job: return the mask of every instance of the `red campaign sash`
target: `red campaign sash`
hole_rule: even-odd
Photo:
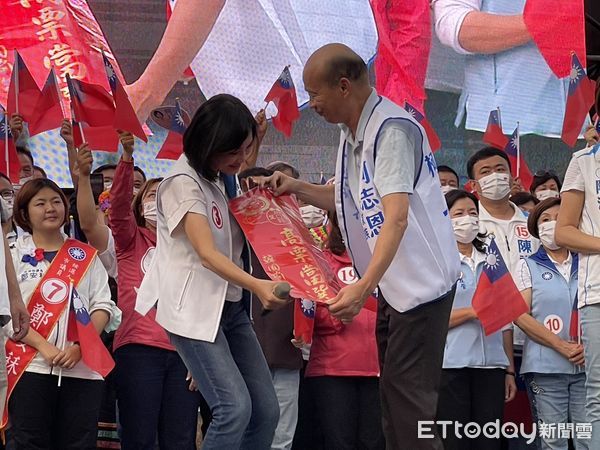
[[[35,289],[28,303],[28,311],[30,315],[30,326],[40,334],[44,339],[48,339],[59,319],[69,302],[70,282],[76,287],[89,268],[97,252],[93,247],[73,239],[67,239],[64,243]],[[18,381],[36,355],[38,350],[21,342],[15,342],[9,339],[6,344],[6,362],[8,386],[7,395],[0,428],[4,428],[8,420],[8,401]]]

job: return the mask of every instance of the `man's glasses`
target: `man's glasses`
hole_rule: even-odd
[[[15,196],[15,194],[14,190],[10,189],[7,189],[0,191],[0,197],[1,197],[5,200],[10,201],[8,200],[13,200]]]

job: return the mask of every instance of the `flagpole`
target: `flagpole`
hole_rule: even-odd
[[[520,122],[517,122],[516,137],[517,158],[517,166],[516,171],[517,179],[520,175],[520,165],[521,167],[520,160],[521,155],[520,144],[519,123]]]
[[[64,336],[62,340],[62,346],[61,351],[64,351],[66,347],[70,312],[71,304],[73,289],[73,283],[70,279],[68,298],[67,309],[67,318],[66,323],[64,329]],[[60,366],[59,370],[58,383],[58,387],[61,387],[63,369]]]
[[[61,92],[59,88],[58,79],[54,70],[54,67],[51,68],[52,75],[54,79],[54,82],[58,97],[61,110],[64,119],[66,116],[66,114],[62,100],[62,96]]]
[[[5,137],[5,149],[6,171],[6,175],[9,179],[10,181],[10,175],[9,154],[9,136],[8,132],[9,128],[6,111],[4,114],[5,129],[4,131]]]
[[[19,115],[19,68],[18,59],[19,57],[18,52],[15,48],[14,53],[14,58],[13,73],[15,76],[15,106],[16,110],[15,113]]]

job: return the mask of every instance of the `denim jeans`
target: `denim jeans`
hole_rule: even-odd
[[[200,396],[197,392],[192,392],[188,390],[189,383],[186,379],[187,370],[177,352],[145,345],[129,344],[117,349],[114,354],[116,364],[115,377],[121,429],[121,446],[123,450],[140,450],[153,449],[157,438],[160,450],[196,450],[195,444]]]
[[[214,343],[191,339],[170,333],[171,341],[198,383],[199,389],[212,411],[213,418],[203,442],[203,450],[241,449],[248,450],[266,450],[270,448],[279,417],[279,407],[268,366],[242,302],[225,302],[219,329]]]
[[[272,368],[271,372],[273,383],[279,404],[280,416],[271,447],[272,450],[289,450],[291,449],[298,418],[299,385],[300,381],[300,371],[296,370],[277,368]]]
[[[592,438],[589,444],[591,449],[600,449],[600,304],[592,304],[584,307],[580,309],[580,315],[582,331],[582,339],[584,347],[586,378],[586,404],[587,422],[591,422],[593,427]]]
[[[590,439],[577,439],[576,425],[589,422],[586,418],[585,407],[585,374],[557,374],[525,373],[525,378],[534,421],[538,423],[538,448],[545,450],[568,450],[568,438],[560,436],[557,425],[551,426],[552,431],[550,436],[540,436],[540,424],[544,423],[549,424],[574,423],[573,439],[577,450],[597,447],[589,447]]]

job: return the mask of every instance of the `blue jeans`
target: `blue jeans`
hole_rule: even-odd
[[[199,389],[212,411],[213,418],[203,442],[203,450],[241,449],[256,450],[266,450],[270,448],[279,417],[279,407],[268,366],[242,302],[225,302],[221,323],[214,343],[191,339],[170,333],[171,341],[183,359],[198,384]]]
[[[585,439],[577,439],[577,424],[587,423],[585,408],[585,374],[557,374],[525,373],[525,378],[534,421],[538,423],[538,448],[545,450],[568,450],[568,437],[562,437],[555,424],[550,435],[540,435],[540,423],[552,424],[574,423],[573,440],[577,450],[597,447],[588,447],[590,441]]]
[[[200,395],[196,392],[190,392],[188,388],[189,384],[186,380],[187,370],[177,352],[145,345],[128,344],[116,350],[114,354],[116,364],[115,377],[121,429],[121,449],[126,450],[141,450],[154,449],[157,438],[160,450],[196,450],[195,443]]]
[[[593,428],[591,441],[589,443],[591,449],[600,449],[600,304],[594,304],[580,308],[580,315],[582,330],[582,339],[584,347],[586,378],[586,403],[587,421],[592,423]]]

